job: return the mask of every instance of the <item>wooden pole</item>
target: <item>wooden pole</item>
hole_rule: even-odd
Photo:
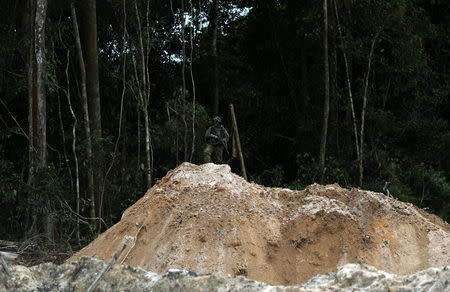
[[[237,147],[241,164],[242,171],[242,175],[246,181],[247,179],[248,181],[246,171],[244,160],[242,152],[238,130],[236,119],[234,111],[234,107],[233,104],[229,104],[232,120],[233,128],[234,130],[235,140]]]

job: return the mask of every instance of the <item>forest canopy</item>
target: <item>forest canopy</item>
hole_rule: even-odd
[[[168,171],[184,162],[202,163],[205,132],[216,115],[221,116],[226,129],[236,137],[229,105],[233,103],[248,180],[261,184],[301,189],[312,183],[337,183],[343,187],[355,187],[387,193],[400,200],[409,202],[450,221],[450,2],[445,0],[326,0],[322,1],[272,0],[63,0],[3,0],[0,12],[0,162],[0,239],[19,240],[42,234],[50,241],[66,242],[78,248],[120,219],[122,212]],[[243,172],[238,156],[232,154],[234,136],[228,146],[231,154],[224,153],[224,161],[238,174]]]

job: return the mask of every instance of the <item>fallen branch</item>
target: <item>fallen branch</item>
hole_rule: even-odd
[[[99,275],[95,280],[90,286],[87,291],[88,292],[92,292],[96,287],[98,283],[101,279],[109,270],[114,264],[120,256],[127,246],[130,240],[128,237],[125,237],[125,239],[121,249],[116,252],[110,261],[107,266],[104,267],[104,268]]]
[[[0,253],[0,257],[2,265],[6,273],[9,277],[12,277],[12,275],[10,271],[4,258],[3,257],[3,253]]]
[[[0,251],[0,256],[4,259],[11,261],[13,261],[17,258],[19,254],[14,252],[10,252]]]
[[[0,247],[3,249],[10,249],[17,250],[19,244],[16,242],[8,241],[4,240],[0,240]]]
[[[30,141],[29,137],[20,125],[17,120],[14,116],[10,111],[9,109],[2,99],[0,99],[0,101],[3,105],[7,111],[18,127],[21,133],[20,134],[24,136],[28,141]],[[37,152],[35,148],[33,146],[33,150],[36,152]]]
[[[58,198],[60,201],[61,202],[67,207],[69,211],[79,218],[83,223],[89,223],[85,221],[82,220],[97,220],[102,222],[108,230],[109,227],[103,219],[99,217],[85,217],[79,214],[72,210],[72,209],[66,201],[60,198]]]

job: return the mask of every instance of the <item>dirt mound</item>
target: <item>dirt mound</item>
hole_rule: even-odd
[[[378,193],[356,189],[347,190],[336,185],[323,186],[314,184],[301,191],[265,187],[251,183],[232,173],[227,165],[204,164],[199,166],[185,163],[170,172],[123,214],[120,221],[67,261],[79,260],[81,256],[95,255],[107,262],[121,246],[125,235],[134,238],[134,243],[125,250],[117,261],[158,273],[163,273],[170,268],[192,270],[200,274],[213,273],[239,275],[276,285],[291,285],[305,282],[316,274],[329,272],[344,264],[361,260],[381,270],[397,274],[409,274],[431,267],[438,267],[450,264],[450,226],[439,218],[413,206]]]

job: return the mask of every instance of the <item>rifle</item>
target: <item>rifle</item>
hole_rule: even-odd
[[[224,148],[228,156],[230,154],[225,143],[222,138],[220,134],[219,136],[217,136],[219,140]]]
[[[214,135],[220,142],[228,155],[230,154],[227,148],[227,146],[223,140],[220,134],[221,133],[217,133],[217,135],[213,134],[211,135]]]

